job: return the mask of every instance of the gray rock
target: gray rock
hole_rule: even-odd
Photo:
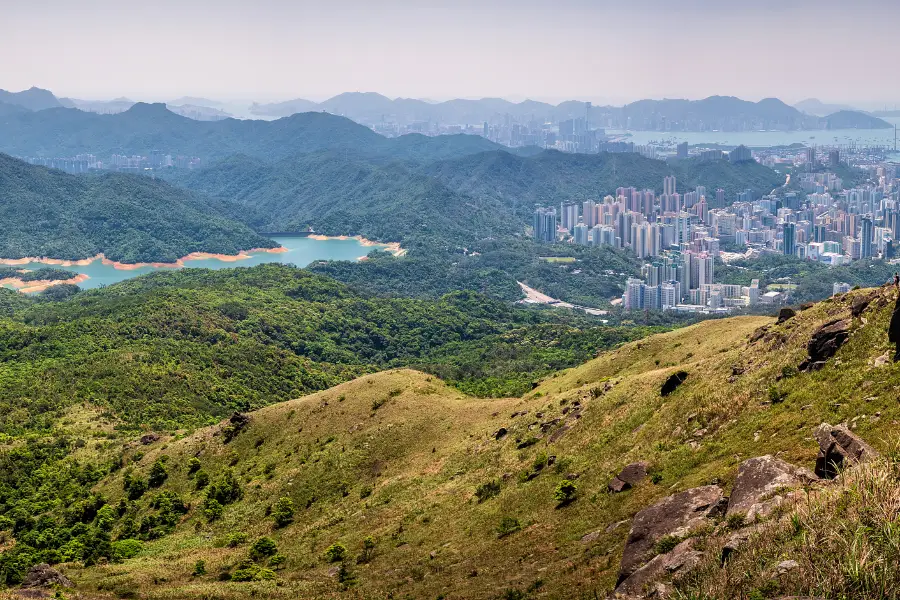
[[[31,567],[28,572],[22,584],[22,588],[46,588],[55,586],[59,586],[69,588],[74,587],[73,582],[63,575],[56,569],[45,563],[41,563]]]
[[[659,539],[675,532],[688,531],[705,523],[711,512],[717,509],[724,495],[721,487],[710,485],[691,489],[665,498],[656,504],[642,510],[636,514],[623,552],[617,583],[622,583],[651,558],[654,546]]]
[[[143,445],[148,445],[153,443],[159,440],[160,436],[154,433],[149,433],[144,435],[140,439],[140,443]]]
[[[818,479],[816,475],[808,470],[791,464],[769,455],[744,460],[740,465],[725,515],[744,514],[748,522],[755,521],[757,517],[767,517],[776,506],[783,502],[784,498],[780,491],[790,489]]]
[[[782,575],[792,570],[799,568],[799,562],[792,560],[786,560],[779,563],[776,568],[778,575]]]
[[[819,444],[819,451],[816,461],[815,474],[822,478],[833,479],[841,468],[877,457],[878,452],[856,435],[845,425],[832,426],[823,422],[815,431],[814,436]]]
[[[777,321],[777,324],[780,324],[792,318],[796,315],[796,311],[793,309],[788,307],[784,307],[779,310]]]
[[[580,541],[583,543],[591,543],[597,540],[602,532],[598,531],[595,531],[584,535]]]
[[[704,554],[694,549],[694,538],[683,541],[668,553],[656,556],[644,565],[636,570],[616,587],[615,593],[625,595],[636,595],[643,594],[648,590],[653,590],[661,578],[676,575],[683,575],[698,565]]]
[[[829,358],[833,357],[841,346],[849,339],[851,323],[851,319],[843,319],[829,322],[821,326],[812,336],[807,346],[808,356],[799,366],[800,371],[810,371],[820,369]]]

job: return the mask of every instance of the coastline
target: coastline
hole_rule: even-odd
[[[13,287],[18,292],[27,294],[30,293],[41,292],[52,286],[60,284],[78,284],[90,279],[87,274],[81,273],[72,278],[64,280],[38,280],[26,282],[19,278],[12,277],[0,279],[0,286],[9,285]]]
[[[399,242],[380,242],[369,240],[360,235],[348,236],[344,235],[338,236],[329,236],[318,234],[309,234],[307,238],[321,241],[334,240],[348,240],[353,239],[358,241],[362,247],[366,247],[383,246],[387,252],[389,252],[396,257],[401,257],[408,253],[406,249],[402,248]],[[366,257],[360,257],[361,260]]]
[[[99,259],[104,265],[111,266],[118,270],[135,270],[143,267],[164,268],[181,268],[185,266],[185,261],[214,259],[226,262],[234,262],[250,258],[250,253],[279,253],[288,252],[287,248],[280,246],[275,248],[258,248],[242,251],[235,255],[216,254],[204,252],[193,252],[172,263],[120,263],[106,258],[102,252],[91,258],[74,260],[58,259],[43,257],[27,257],[19,259],[0,259],[0,265],[11,266],[19,266],[31,263],[37,263],[62,267],[87,266]]]

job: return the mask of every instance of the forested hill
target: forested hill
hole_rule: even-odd
[[[79,177],[51,169],[30,165],[0,153],[0,258],[43,257],[62,259],[83,259],[102,253],[109,259],[121,262],[172,262],[192,252],[202,251],[214,253],[233,254],[245,249],[275,246],[274,242],[255,233],[245,225],[223,215],[223,204],[150,178],[136,175],[112,174]]]
[[[355,151],[407,160],[435,160],[498,148],[496,144],[479,137],[462,135],[434,138],[418,135],[388,139],[346,118],[319,112],[301,113],[273,121],[227,119],[213,122],[196,121],[173,113],[162,104],[137,103],[127,111],[112,115],[93,114],[75,109],[58,108],[34,112],[9,112],[0,121],[0,151],[19,156],[73,156],[80,153],[91,153],[103,158],[113,154],[146,155],[154,149],[168,154],[198,157],[207,163],[236,154],[244,154],[268,160],[275,160],[300,153],[326,149]]]
[[[734,164],[727,161],[701,161],[694,159],[670,163],[646,158],[632,153],[568,154],[547,150],[531,157],[517,156],[503,151],[476,154],[456,159],[436,162],[424,168],[424,172],[439,179],[452,189],[480,198],[494,198],[503,202],[524,216],[537,204],[554,206],[567,201],[599,200],[608,194],[614,195],[617,187],[650,188],[661,194],[664,176],[676,175],[679,192],[683,193],[701,185],[707,188],[708,200],[713,200],[716,188],[724,188],[727,199],[733,200],[736,194],[748,188],[763,194],[784,183],[784,176],[756,162]]]
[[[258,231],[305,231],[308,227],[329,235],[359,235],[383,241],[397,241],[409,246],[427,243],[432,247],[461,244],[486,237],[508,235],[523,232],[523,223],[508,213],[502,203],[489,199],[477,199],[450,190],[439,181],[400,163],[376,165],[358,156],[330,151],[301,155],[272,164],[242,156],[223,161],[209,168],[188,173],[175,180],[180,184],[204,194],[247,206],[247,221]]]

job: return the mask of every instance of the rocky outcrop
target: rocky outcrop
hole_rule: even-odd
[[[722,504],[724,497],[723,490],[718,486],[711,485],[691,489],[665,498],[656,504],[639,511],[635,517],[624,549],[618,577],[618,585],[623,584],[640,568],[653,558],[655,546],[659,540],[667,536],[686,537],[692,530],[705,524],[709,518],[720,515],[724,508]]]
[[[662,396],[666,396],[672,393],[687,379],[688,375],[687,371],[678,371],[667,378],[662,387],[660,392]]]
[[[148,445],[154,443],[160,439],[160,435],[153,433],[149,433],[142,436],[139,441],[143,445]]]
[[[31,567],[28,572],[22,584],[22,588],[47,588],[57,586],[69,588],[74,587],[74,583],[56,569],[45,563],[41,563]]]
[[[788,307],[784,307],[779,310],[777,320],[777,324],[780,324],[792,318],[796,315],[796,311],[793,309]]]
[[[639,568],[616,588],[617,595],[634,596],[642,594],[661,578],[681,575],[686,573],[699,564],[703,557],[703,553],[694,549],[695,539],[688,539],[679,543],[668,553],[658,555]]]
[[[628,465],[608,483],[608,492],[617,493],[630,489],[635,485],[647,477],[647,470],[648,464],[644,462],[637,462]]]
[[[726,515],[744,514],[746,522],[753,522],[770,514],[774,508],[785,500],[785,491],[818,479],[816,475],[807,469],[793,465],[769,455],[747,459],[740,464],[737,475],[728,504]]]
[[[815,474],[821,478],[833,479],[841,468],[877,457],[878,453],[868,444],[853,433],[844,425],[832,426],[823,422],[815,431],[814,436],[819,445],[819,452],[816,460]]]
[[[900,357],[900,292],[898,295],[889,325],[888,336],[890,342],[895,344],[895,353],[894,360],[897,361]]]
[[[877,291],[862,295],[858,295],[854,297],[851,303],[851,313],[853,317],[860,317],[877,295]]]
[[[835,355],[838,350],[849,338],[851,322],[848,318],[829,322],[823,325],[813,334],[807,347],[808,357],[799,366],[800,371],[814,371],[822,368],[827,360]]]

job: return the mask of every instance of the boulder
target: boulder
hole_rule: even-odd
[[[495,440],[501,440],[507,435],[508,431],[505,427],[501,427],[495,432],[493,436]]]
[[[56,569],[45,563],[41,563],[31,567],[28,572],[22,584],[22,588],[46,588],[55,586],[59,586],[69,588],[74,587],[73,582],[63,575]]]
[[[723,564],[743,547],[758,530],[758,526],[754,526],[739,530],[731,534],[726,540],[721,553],[721,563]]]
[[[819,452],[816,460],[815,474],[822,478],[833,479],[841,468],[877,457],[878,453],[872,447],[850,431],[846,425],[832,426],[823,422],[815,431],[814,436],[819,445]]]
[[[667,378],[661,389],[661,396],[666,396],[674,392],[686,379],[689,374],[685,371],[678,371]]]
[[[625,579],[617,586],[615,592],[622,595],[641,595],[655,583],[663,577],[683,575],[699,564],[703,557],[703,553],[694,549],[694,537],[681,542],[668,553],[656,556]]]
[[[643,462],[637,462],[628,465],[616,476],[612,478],[608,485],[608,490],[613,493],[621,492],[629,489],[647,477],[647,463]]]
[[[796,311],[793,309],[788,307],[784,307],[779,310],[777,320],[777,324],[780,324],[792,318],[796,315]]]
[[[793,465],[770,455],[747,459],[740,464],[725,515],[744,514],[747,521],[755,521],[757,517],[765,517],[785,499],[779,492],[787,488],[794,488],[819,478],[807,469]]]
[[[154,433],[149,433],[142,436],[139,441],[143,445],[148,445],[153,443],[159,440],[160,436]]]
[[[813,334],[807,347],[809,357],[803,361],[799,367],[800,371],[810,371],[820,369],[828,359],[835,355],[838,350],[849,338],[851,322],[848,318],[829,322],[823,325]]]
[[[851,304],[851,313],[853,317],[859,317],[868,307],[878,292],[855,296]]]
[[[617,583],[622,583],[650,559],[656,542],[665,536],[673,535],[684,536],[693,528],[703,525],[712,514],[721,509],[721,501],[725,496],[720,486],[710,485],[691,489],[667,497],[655,504],[642,510],[635,515],[623,553]]]

